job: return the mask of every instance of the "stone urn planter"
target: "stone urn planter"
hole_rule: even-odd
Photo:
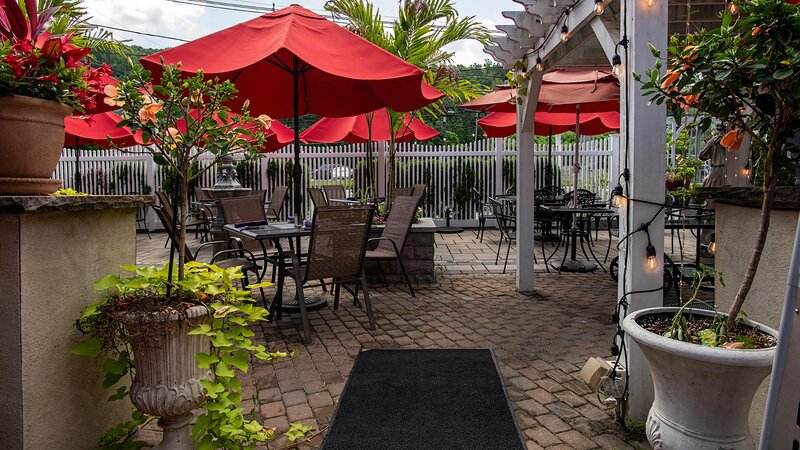
[[[0,97],[0,156],[4,162],[0,166],[0,195],[32,195],[53,193],[61,184],[61,180],[50,179],[57,164],[63,148],[65,134],[64,127],[64,118],[72,112],[72,108],[61,103],[25,96],[8,95]]]
[[[201,324],[209,322],[208,311],[205,306],[195,306],[187,310],[185,315],[172,314],[168,317],[143,318],[139,315],[120,313],[121,319],[131,339],[136,369],[135,379],[130,389],[130,398],[135,407],[146,414],[160,417],[158,424],[163,430],[162,442],[155,448],[166,450],[193,450],[190,434],[193,417],[192,411],[201,405],[205,397],[200,380],[210,378],[207,370],[198,368],[195,356],[196,352],[208,352],[210,348],[208,337],[200,335],[188,335],[189,331]]]
[[[655,391],[655,399],[647,418],[646,429],[648,440],[655,450],[691,449],[696,450],[735,450],[756,449],[748,425],[748,415],[754,395],[760,384],[770,372],[776,348],[741,350],[709,347],[675,340],[647,331],[636,323],[636,319],[647,315],[676,312],[679,308],[645,308],[628,315],[623,322],[623,328],[626,334],[637,343],[650,365]],[[777,331],[746,319],[745,323],[777,337]],[[686,309],[685,314],[712,316],[714,312]]]

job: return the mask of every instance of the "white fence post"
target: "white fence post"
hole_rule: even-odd
[[[379,142],[377,146],[378,150],[377,161],[377,181],[378,197],[386,197],[386,185],[387,181],[386,172],[386,142]]]
[[[494,195],[498,195],[504,193],[503,182],[503,173],[504,149],[504,138],[494,138],[495,148],[495,178]]]

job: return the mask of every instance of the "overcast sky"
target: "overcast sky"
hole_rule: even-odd
[[[179,3],[185,0],[85,0],[84,4],[92,17],[92,23],[117,28],[190,40],[259,16],[257,12],[241,12]],[[462,16],[473,15],[494,31],[494,25],[511,22],[501,16],[502,10],[521,10],[522,6],[510,0],[454,0],[456,7]],[[455,45],[452,49],[455,53],[455,63],[468,64],[491,58],[482,51],[480,44],[472,42]],[[118,39],[129,39],[131,43],[150,48],[160,48],[178,45],[179,41],[140,35],[110,29]],[[280,8],[288,5],[291,0],[278,2],[259,0],[214,0],[215,3],[237,4],[255,7]],[[398,0],[373,0],[372,3],[379,8],[384,20],[392,20],[397,16]],[[324,7],[325,0],[303,0],[301,5],[321,14],[325,14]]]

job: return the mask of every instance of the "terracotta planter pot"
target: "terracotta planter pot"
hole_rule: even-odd
[[[64,143],[64,118],[73,111],[70,107],[61,103],[23,96],[0,96],[0,157],[3,161],[0,165],[0,195],[31,195],[52,193],[61,185],[61,181],[50,179],[58,162]]]
[[[191,330],[201,324],[209,322],[208,311],[204,306],[196,306],[186,310],[186,317],[175,314],[169,317],[155,317],[151,320],[142,320],[141,316],[134,317],[121,314],[122,321],[131,338],[136,368],[136,377],[130,389],[130,398],[136,408],[149,415],[160,416],[158,424],[163,430],[162,442],[156,447],[161,449],[188,450],[193,449],[190,433],[193,416],[192,411],[201,405],[205,397],[199,380],[209,378],[208,370],[198,368],[195,356],[197,352],[209,352],[211,347],[207,336],[186,334]]]
[[[655,450],[691,449],[696,450],[749,450],[756,449],[748,425],[748,415],[753,398],[758,387],[771,370],[776,348],[745,350],[734,350],[704,346],[675,340],[647,331],[636,323],[636,319],[646,315],[677,312],[678,307],[642,309],[627,316],[623,322],[624,331],[639,346],[650,365],[655,391],[654,403],[648,414],[646,429],[648,440]],[[746,319],[747,324],[777,337],[777,331]],[[711,316],[713,312],[701,310],[684,310],[689,314]]]

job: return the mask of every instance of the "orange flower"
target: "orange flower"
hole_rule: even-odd
[[[674,71],[668,71],[664,76],[661,86],[662,88],[666,89],[670,87],[677,81],[681,74],[679,72],[672,70]]]
[[[751,34],[751,36],[756,36],[759,34],[760,34],[762,28],[760,26],[756,26],[753,30]]]
[[[744,138],[744,134],[741,130],[735,129],[730,131],[724,135],[719,144],[726,148],[730,151],[734,151],[738,150]]]
[[[688,110],[698,99],[700,95],[701,94],[691,94],[683,97],[684,103],[681,105],[683,109]]]
[[[683,59],[689,62],[693,62],[697,57],[697,47],[693,45],[688,45],[690,46],[685,47],[682,53],[684,54]]]
[[[163,108],[163,103],[151,103],[141,108],[138,113],[138,117],[142,124],[146,124],[148,122],[152,122],[154,125],[157,124],[156,114]]]
[[[124,102],[119,99],[119,93],[117,87],[110,84],[105,86],[104,93],[106,96],[103,101],[106,104],[110,106],[123,106]]]
[[[257,120],[261,123],[265,130],[270,130],[273,119],[267,115],[266,114],[262,114],[257,117]]]

